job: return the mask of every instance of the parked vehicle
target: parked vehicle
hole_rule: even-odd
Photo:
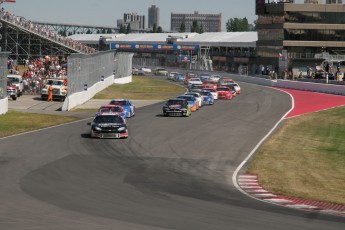
[[[64,80],[62,79],[47,79],[47,80],[41,92],[41,99],[44,100],[48,100],[48,96],[49,92],[48,91],[49,85],[52,85],[53,89],[53,100],[59,100],[64,101],[67,95],[67,89],[68,91],[67,85],[66,85]]]
[[[171,99],[167,101],[163,107],[163,116],[183,116],[187,117],[191,115],[191,108],[187,100],[183,99],[178,99],[174,98],[176,99]]]
[[[19,96],[23,95],[24,87],[23,80],[21,75],[12,74],[9,74],[8,76],[7,74],[7,78],[12,84],[16,86],[17,90],[17,97],[21,97]]]
[[[18,96],[18,93],[17,86],[10,81],[8,79],[7,84],[7,96],[11,98],[13,99],[11,100],[16,100]]]
[[[94,118],[92,122],[88,123],[91,127],[91,137],[100,138],[127,138],[128,136],[128,129],[126,124],[124,120],[121,116],[117,115],[109,114],[105,114],[107,115],[99,115]]]

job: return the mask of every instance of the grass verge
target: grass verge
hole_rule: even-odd
[[[0,116],[0,137],[3,137],[30,131],[61,124],[78,120],[78,118],[74,117],[61,116],[57,115],[50,115],[30,113],[18,112],[14,111],[10,111],[5,114]]]
[[[345,204],[345,182],[344,178],[345,172],[345,121],[344,117],[345,111],[345,107],[339,108],[289,119],[279,131],[259,149],[249,168],[249,173],[257,174],[263,187],[276,194],[307,199],[334,203],[339,204]]]
[[[93,99],[105,99],[124,98],[134,100],[163,100],[168,99],[175,96],[179,94],[183,94],[185,92],[185,88],[181,86],[169,83],[170,82],[158,80],[148,76],[133,76],[133,81],[130,83],[121,85],[115,84],[98,93]]]

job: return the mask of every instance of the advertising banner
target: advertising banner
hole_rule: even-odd
[[[196,51],[199,49],[199,45],[188,45],[168,44],[146,44],[120,43],[111,43],[110,45],[111,49],[128,50],[153,50],[157,51],[162,50],[162,51],[166,50],[177,51],[175,50],[190,51]]]
[[[191,61],[191,56],[187,55],[180,55],[180,62],[183,63],[190,63]]]

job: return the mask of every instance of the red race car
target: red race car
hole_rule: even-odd
[[[204,83],[203,81],[204,88],[215,89],[216,90],[218,86],[216,82],[206,81]]]
[[[221,87],[217,87],[218,96],[218,100],[219,99],[231,100],[233,97],[232,91],[229,87],[225,86],[219,86]]]

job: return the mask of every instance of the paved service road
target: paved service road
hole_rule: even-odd
[[[102,230],[135,229],[154,230],[158,229],[191,230],[206,230],[253,229],[258,230],[277,229],[282,230],[301,229],[306,230],[345,229],[345,222],[344,218],[305,212],[281,207],[256,201],[237,191],[232,184],[232,174],[240,163],[275,124],[291,107],[290,97],[284,93],[273,89],[241,83],[243,93],[231,101],[219,101],[213,106],[204,107],[188,118],[167,118],[161,116],[161,104],[150,105],[139,109],[135,117],[128,119],[130,137],[125,140],[99,140],[90,138],[87,120],[0,140],[0,229],[9,230],[25,230],[29,229],[42,230]]]

